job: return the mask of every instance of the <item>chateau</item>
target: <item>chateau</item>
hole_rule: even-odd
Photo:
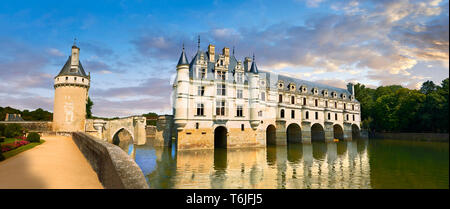
[[[269,144],[282,145],[289,143],[308,143],[316,141],[350,140],[359,136],[360,124],[360,105],[355,96],[353,84],[349,83],[347,89],[343,89],[281,75],[258,69],[255,58],[245,57],[243,62],[235,58],[234,53],[230,54],[229,48],[223,48],[221,54],[217,53],[214,45],[209,44],[207,51],[198,50],[192,60],[188,61],[184,48],[179,59],[176,69],[177,73],[173,88],[173,112],[176,131],[177,148],[181,150],[186,149],[203,149],[245,147],[262,147]]]

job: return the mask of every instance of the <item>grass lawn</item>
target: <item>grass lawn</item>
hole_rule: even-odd
[[[45,140],[41,139],[39,143],[37,142],[30,143],[26,145],[20,147],[16,149],[6,152],[2,153],[6,160],[7,159],[22,152],[30,149],[45,142]],[[16,139],[11,138],[7,138],[6,137],[5,142],[0,143],[1,144],[11,143],[15,141],[13,140],[18,140]]]

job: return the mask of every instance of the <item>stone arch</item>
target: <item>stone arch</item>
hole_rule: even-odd
[[[295,123],[292,123],[287,126],[286,131],[287,143],[301,143],[302,139],[301,138],[301,129],[300,125],[299,125]]]
[[[214,131],[214,148],[227,148],[227,128],[223,126],[217,126]]]
[[[132,132],[127,129],[123,127],[121,129],[120,127],[117,131],[116,130],[112,136],[112,140],[111,143],[115,145],[120,147],[123,150],[129,154],[130,154],[133,148],[134,140],[133,132]]]
[[[334,139],[344,140],[344,134],[343,129],[339,124],[335,124],[333,127],[333,133]]]
[[[311,141],[325,141],[325,133],[324,129],[322,125],[318,123],[316,123],[311,126]]]
[[[352,139],[356,139],[360,138],[360,131],[359,127],[355,124],[352,124],[351,128],[352,130]]]
[[[274,125],[270,124],[269,124],[266,129],[266,145],[276,145],[276,129]]]

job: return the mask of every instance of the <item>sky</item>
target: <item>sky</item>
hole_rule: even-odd
[[[152,112],[163,114],[171,114],[170,96],[172,88],[171,84],[176,72],[176,65],[184,43],[189,60],[197,50],[197,37],[200,36],[202,50],[206,50],[208,44],[214,44],[218,52],[224,47],[235,48],[235,56],[239,61],[254,53],[260,70],[270,71],[337,87],[344,88],[348,82],[360,83],[373,88],[382,85],[398,84],[413,89],[419,88],[424,81],[430,80],[437,84],[449,76],[449,0],[363,0],[359,1],[351,0],[332,1],[326,0],[287,0],[283,1],[261,0],[239,1],[230,0],[184,1],[107,0],[85,1],[43,1],[1,0],[0,8],[0,106],[10,106],[21,110],[41,108],[53,112],[53,79],[62,68],[69,55],[75,38],[80,51],[80,59],[85,70],[91,73],[90,97],[94,103],[93,115],[104,117],[121,117]]]

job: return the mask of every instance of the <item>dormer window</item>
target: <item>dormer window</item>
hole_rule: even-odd
[[[289,88],[291,91],[295,91],[295,84],[291,84],[293,83],[289,84]]]
[[[354,96],[352,94],[350,97],[350,100],[354,100]]]
[[[301,85],[300,90],[302,93],[306,93],[307,91],[307,90],[306,86],[302,86]]]
[[[282,82],[279,82],[278,87],[279,89],[283,89],[284,85]]]
[[[336,98],[337,95],[336,92],[332,92],[331,94],[333,98]]]
[[[342,99],[345,99],[346,97],[346,95],[345,94],[341,94]]]
[[[328,95],[328,91],[327,90],[323,90],[323,94],[326,98]]]
[[[312,91],[313,94],[318,94],[318,92],[317,88],[313,88]]]

